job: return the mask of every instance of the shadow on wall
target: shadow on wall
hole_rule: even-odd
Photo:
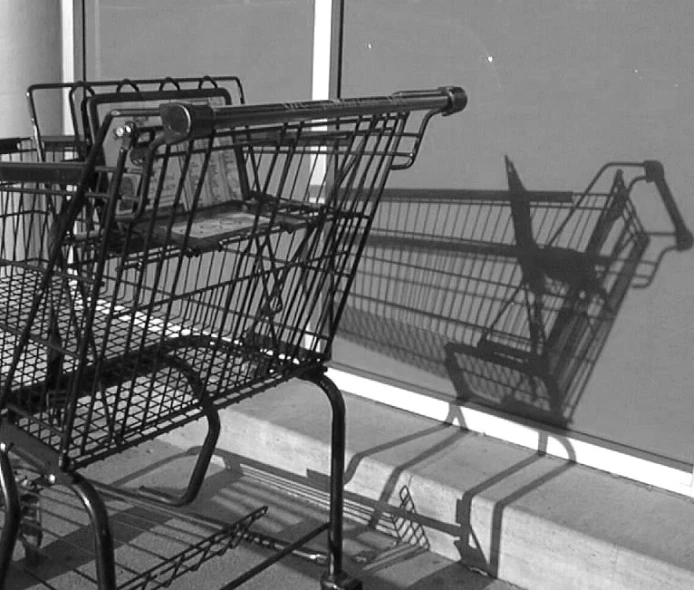
[[[568,425],[629,288],[650,285],[666,251],[691,249],[692,237],[681,217],[666,182],[662,165],[657,161],[609,163],[602,167],[583,191],[526,191],[512,162],[506,158],[508,190],[390,190],[385,193],[340,327],[342,337],[418,368],[450,378],[459,399],[478,403],[506,412],[563,427]],[[642,223],[631,199],[634,191],[650,184],[659,194],[675,230],[666,232],[649,231]]]

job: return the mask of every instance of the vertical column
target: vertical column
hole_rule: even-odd
[[[0,51],[2,55],[3,73],[0,89],[0,137],[30,135],[31,129],[25,95],[26,87],[33,83],[62,81],[61,3],[56,0],[1,0],[0,5]],[[40,105],[42,115],[43,133],[49,134],[61,132],[62,105],[58,96]]]
[[[314,0],[314,22],[312,88],[312,99],[317,100],[322,100],[330,98],[341,98],[341,77],[344,12],[344,0]]]

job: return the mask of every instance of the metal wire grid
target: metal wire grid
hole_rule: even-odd
[[[201,399],[222,407],[325,362],[368,219],[407,116],[399,112],[381,115],[340,118],[340,131],[328,131],[337,121],[242,128],[173,148],[157,139],[151,144],[139,183],[145,193],[128,195],[128,204],[116,203],[126,170],[133,173],[132,153],[143,145],[133,140],[114,165],[97,169],[97,177],[85,189],[26,182],[5,186],[3,196],[28,202],[4,223],[22,228],[27,244],[44,244],[31,266],[16,253],[9,257],[5,288],[17,294],[0,302],[2,330],[18,339],[6,378],[5,404],[22,428],[79,466],[146,439],[201,415]],[[219,168],[239,159],[246,199],[229,201],[223,208],[196,206],[210,188],[205,172],[213,161]],[[250,225],[227,233],[198,236],[192,219],[213,223],[226,213],[244,218]],[[132,112],[111,121],[109,133],[132,120]],[[70,223],[55,219],[80,200]],[[56,239],[61,248],[58,255],[47,246]],[[322,156],[324,174],[320,181],[316,172]],[[45,208],[33,205],[43,198],[51,204]]]
[[[253,524],[266,513],[268,507],[260,507],[231,523],[223,523],[194,513],[169,510],[130,498],[109,497],[108,488],[100,488],[105,498],[113,537],[115,561],[120,590],[151,590],[168,587],[172,580],[188,572],[195,571],[205,562],[236,547]],[[97,560],[94,553],[91,524],[79,498],[68,489],[61,486],[38,488],[28,479],[21,486],[21,500],[25,517],[6,584],[7,588],[47,588],[53,590],[76,590],[98,586]]]

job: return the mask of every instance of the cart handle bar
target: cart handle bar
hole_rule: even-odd
[[[691,249],[694,244],[694,238],[691,231],[687,227],[683,218],[679,210],[665,177],[663,164],[659,161],[655,160],[647,160],[642,164],[644,165],[645,177],[648,182],[654,182],[657,188],[666,209],[674,226],[675,232],[675,246],[678,251],[685,251]]]
[[[159,108],[166,142],[172,144],[192,139],[209,136],[214,128],[233,128],[238,126],[283,123],[295,121],[318,120],[339,117],[379,114],[396,111],[405,112],[420,110],[437,111],[444,115],[450,115],[463,110],[467,104],[467,95],[461,87],[448,86],[435,89],[400,92],[389,96],[382,96],[288,103],[278,103],[219,107],[215,108],[205,104],[196,105],[180,103],[161,104]]]
[[[667,182],[665,176],[663,164],[657,160],[645,160],[641,162],[612,161],[603,165],[583,192],[584,196],[590,192],[605,172],[611,168],[641,168],[644,172],[643,176],[632,179],[631,187],[638,181],[644,180],[649,183],[654,183],[674,228],[675,248],[679,251],[685,251],[691,249],[694,244],[694,239],[681,214]]]

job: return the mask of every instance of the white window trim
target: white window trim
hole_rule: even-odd
[[[402,410],[530,449],[629,479],[654,487],[694,498],[694,472],[666,466],[657,462],[608,448],[595,442],[586,441],[570,435],[560,435],[538,427],[527,426],[506,418],[497,416],[476,408],[471,408],[353,374],[345,370],[329,369],[328,375],[342,391]]]
[[[61,29],[62,43],[61,47],[62,55],[62,65],[61,82],[73,82],[76,78],[76,43],[74,9],[74,0],[61,0]],[[63,108],[63,133],[69,135],[73,133],[71,117],[68,101],[64,101]]]

